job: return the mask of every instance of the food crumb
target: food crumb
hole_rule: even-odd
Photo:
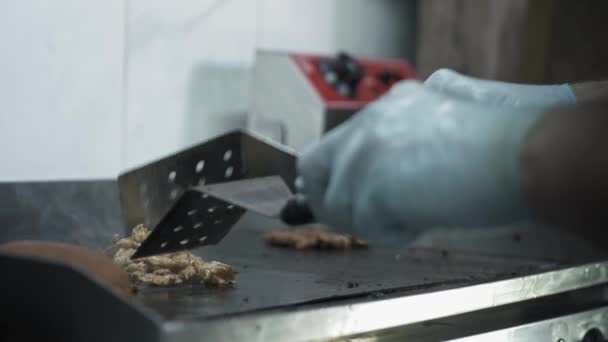
[[[355,282],[348,282],[347,285],[348,288],[354,288],[359,286],[359,283]]]

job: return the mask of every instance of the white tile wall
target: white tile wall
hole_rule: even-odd
[[[115,177],[120,171],[162,156],[227,130],[242,127],[249,100],[249,73],[256,47],[285,49],[315,52],[332,52],[341,47],[363,55],[402,55],[410,52],[412,29],[407,15],[413,13],[408,0],[138,0],[59,0],[47,1],[25,0],[7,0],[0,3],[0,40],[3,46],[0,58],[0,181],[16,180]]]
[[[59,0],[47,1],[25,0],[5,0],[0,3],[0,122],[0,181],[44,179],[107,177],[114,174],[121,167],[121,113],[123,37],[123,4],[121,0]]]
[[[133,166],[172,152],[217,133],[228,126],[236,113],[245,112],[247,103],[248,69],[252,62],[256,35],[256,2],[249,0],[218,1],[214,0],[184,0],[176,2],[163,0],[129,0],[128,66],[126,151],[124,163],[128,167]]]

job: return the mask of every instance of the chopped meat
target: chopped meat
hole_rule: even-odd
[[[179,252],[153,256],[132,260],[131,257],[142,242],[146,239],[150,232],[141,224],[132,229],[131,236],[124,238],[116,236],[111,240],[113,244],[108,251],[116,264],[129,274],[134,281],[140,284],[159,286],[171,286],[186,283],[202,283],[206,285],[222,287],[234,285],[236,271],[234,267],[215,261],[207,262],[189,252]]]
[[[265,235],[264,239],[272,245],[288,247],[298,249],[346,249],[366,247],[368,246],[367,242],[357,239],[350,235],[341,233],[332,232],[318,226],[306,227],[273,231]]]

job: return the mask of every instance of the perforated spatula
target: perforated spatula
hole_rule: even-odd
[[[132,258],[137,258],[169,252],[190,249],[193,241],[206,244],[216,244],[223,239],[245,210],[250,210],[269,217],[279,218],[284,222],[291,225],[299,225],[315,222],[315,218],[303,195],[299,194],[294,195],[280,176],[269,176],[196,186],[185,192],[175,205],[159,223],[150,235],[140,246]],[[168,242],[176,241],[175,234],[180,235],[178,244]],[[198,208],[206,208],[206,212],[200,213]],[[209,201],[217,201],[217,206],[211,205]]]
[[[246,179],[228,182],[218,183],[199,186],[198,189],[202,192],[220,199],[239,207],[270,217],[279,218],[284,222],[291,225],[299,225],[314,222],[315,218],[303,195],[301,194],[293,194],[280,176],[265,177]]]

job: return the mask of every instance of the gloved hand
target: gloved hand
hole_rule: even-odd
[[[519,189],[518,168],[518,155],[527,131],[543,112],[537,107],[486,106],[443,94],[415,81],[404,81],[394,86],[388,94],[371,104],[344,123],[326,134],[321,141],[304,152],[298,162],[298,170],[303,181],[301,189],[319,220],[333,227],[372,241],[402,243],[414,238],[420,230],[437,226],[479,226],[509,223],[529,216]]]
[[[450,69],[440,69],[427,78],[424,85],[442,93],[474,102],[490,105],[505,105],[515,107],[520,107],[531,106],[543,108],[558,105],[575,104],[576,98],[571,88],[568,84],[555,85],[535,85],[510,83],[479,79],[462,75]]]

